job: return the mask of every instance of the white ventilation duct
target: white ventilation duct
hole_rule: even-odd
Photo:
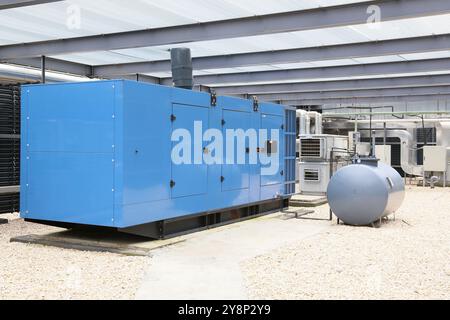
[[[311,122],[313,118],[314,120],[314,133],[310,131],[313,134],[317,135],[321,135],[323,131],[322,129],[323,125],[323,121],[322,116],[320,113],[316,112],[308,112],[309,119],[310,125],[310,129],[311,127]]]
[[[447,181],[450,181],[450,121],[446,122],[440,122],[437,126],[437,142],[438,146],[442,146],[447,148],[447,171],[446,178],[447,176]]]
[[[413,135],[409,132],[405,130],[387,130],[387,137],[399,138],[401,142],[401,166],[404,172],[410,175],[419,176],[423,176],[423,166],[419,166],[417,163],[417,150],[415,142]],[[384,132],[377,132],[375,137],[384,137]]]
[[[322,135],[323,133],[323,115],[317,112],[309,112],[302,110],[297,110],[297,118],[299,119],[300,129],[300,135],[312,135],[310,134],[318,135]],[[311,127],[312,129],[311,123],[313,118],[314,120],[314,131],[313,133]]]
[[[309,117],[307,112],[303,110],[297,110],[297,117],[299,120],[299,134],[302,135],[309,135],[310,133],[308,122],[309,122]]]

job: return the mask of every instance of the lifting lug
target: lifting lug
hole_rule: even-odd
[[[254,112],[258,112],[259,110],[259,102],[257,96],[253,96],[252,98],[253,102],[253,108]]]
[[[211,91],[211,106],[216,107],[217,105],[217,95],[215,91]]]

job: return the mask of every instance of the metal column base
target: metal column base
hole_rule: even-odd
[[[0,225],[4,224],[8,224],[10,222],[6,219],[0,219]]]

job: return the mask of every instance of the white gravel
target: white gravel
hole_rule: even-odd
[[[397,216],[397,220],[384,223],[381,229],[347,227],[334,224],[330,229],[315,236],[248,261],[242,264],[247,289],[252,299],[450,299],[450,189],[425,189],[410,187],[407,193],[407,199]],[[321,216],[326,216],[329,206],[324,206],[319,209]]]
[[[314,236],[290,244],[243,262],[241,268],[249,298],[254,299],[450,299],[450,190],[409,188],[406,200],[395,221],[386,222],[380,229],[364,228],[330,225]],[[141,284],[145,271],[149,269],[151,259],[144,257],[130,257],[106,253],[86,252],[33,245],[9,243],[10,237],[54,231],[59,229],[28,223],[16,219],[7,225],[0,225],[0,299],[133,299]],[[316,215],[327,217],[328,206],[321,206]],[[326,225],[330,222],[305,221],[301,224]]]
[[[56,231],[61,229],[53,228],[24,222],[16,219],[9,224],[0,226],[0,300],[7,299],[106,299],[133,299],[136,293],[149,259],[144,257],[130,257],[107,253],[85,252],[33,245],[27,245],[9,242],[10,238],[16,236]]]

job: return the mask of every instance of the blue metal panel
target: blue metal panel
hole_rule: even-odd
[[[113,82],[101,82],[94,86],[87,84],[75,84],[42,86],[27,86],[23,88],[24,97],[23,108],[24,120],[22,124],[24,131],[22,162],[26,170],[22,175],[22,216],[27,218],[63,222],[86,223],[104,226],[113,226],[113,201],[114,184],[113,180],[115,87]]]
[[[261,175],[261,186],[275,185],[284,183],[284,179],[282,175],[282,171],[284,170],[284,146],[282,138],[283,137],[282,133],[283,129],[284,119],[282,116],[262,114],[261,117],[261,129],[267,129],[267,135],[269,140],[275,141],[275,146],[277,150],[271,150],[274,152],[278,153],[278,157],[272,161],[278,162],[276,172],[272,175]],[[279,137],[273,136],[272,134],[272,130],[279,130],[280,132]],[[270,165],[262,165],[262,168],[266,168],[270,167]],[[263,151],[267,154],[267,150]],[[262,145],[265,147],[265,144]]]
[[[113,190],[114,186],[113,177],[113,167],[112,156],[108,154],[62,153],[47,153],[33,152],[29,157],[27,187],[26,195],[28,206],[23,216],[25,218],[82,224],[89,224],[103,226],[113,226]]]
[[[165,200],[170,199],[170,186],[171,172],[170,161],[171,145],[170,141],[172,126],[170,119],[172,105],[170,101],[171,92],[170,88],[151,86],[135,82],[127,82],[124,88],[125,96],[124,100],[123,131],[123,155],[124,159],[123,166],[123,205]]]
[[[29,138],[30,152],[72,152],[95,153],[112,153],[113,137],[114,90],[112,82],[97,83],[95,87],[88,84],[75,84],[25,87],[25,92],[29,94],[29,103],[32,107],[27,112],[29,119]]]
[[[225,156],[225,162],[222,168],[222,178],[223,176],[222,190],[225,191],[248,189],[250,185],[250,173],[249,154],[250,150],[249,139],[246,138],[242,143],[244,148],[248,148],[249,152],[245,154],[245,163],[239,164],[238,154],[242,153],[243,150],[239,150],[238,137],[234,136],[232,137],[227,135],[227,130],[241,130],[246,131],[250,128],[251,120],[251,116],[249,112],[234,111],[228,110],[223,110],[223,119],[224,123],[223,128],[223,135],[225,138],[225,145],[227,145],[229,138],[234,140],[234,147],[233,151],[227,149]]]
[[[196,195],[207,194],[208,166],[204,164],[202,158],[195,164],[195,151],[199,156],[203,156],[203,149],[206,145],[203,141],[203,129],[200,133],[198,145],[194,146],[194,141],[196,137],[194,126],[196,121],[203,126],[204,130],[209,128],[209,109],[204,107],[175,104],[173,106],[173,114],[175,117],[173,123],[173,130],[181,129],[186,130],[190,133],[191,140],[189,144],[191,149],[189,159],[190,163],[184,164],[174,164],[172,161],[172,181],[175,183],[172,189],[172,198],[177,198]],[[179,142],[174,142],[174,146],[178,143]],[[195,150],[197,146],[199,150]]]

